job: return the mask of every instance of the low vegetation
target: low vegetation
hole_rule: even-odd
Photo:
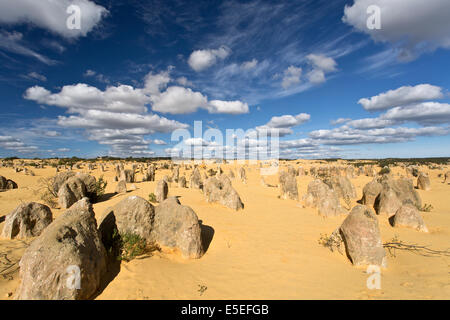
[[[418,211],[425,212],[430,212],[434,209],[432,205],[431,204],[427,204],[425,203],[422,207],[418,208],[420,210]]]
[[[148,199],[149,202],[156,203],[158,202],[156,198],[156,195],[154,193],[150,193]]]
[[[110,249],[110,254],[113,250],[117,250],[117,259],[119,260],[128,262],[140,256],[156,251],[160,250],[158,246],[154,244],[149,244],[145,239],[140,236],[136,234],[130,233],[119,233],[116,228],[113,234],[113,241],[114,245]]]
[[[329,249],[333,252],[336,250],[341,254],[343,254],[342,251],[342,239],[334,234],[333,233],[330,237],[326,234],[321,234],[321,235],[318,241],[319,245]]]
[[[94,201],[98,200],[99,198],[105,194],[105,190],[107,185],[107,182],[102,175],[96,182],[95,187],[95,197]]]
[[[48,206],[53,209],[58,208],[58,205],[57,198],[53,196],[53,194],[47,190],[45,190],[41,193],[40,200],[42,201]]]
[[[438,250],[430,249],[429,246],[420,245],[412,243],[408,244],[399,239],[397,235],[389,241],[383,244],[383,247],[387,249],[390,256],[392,257],[396,257],[396,250],[400,250],[409,252],[423,256],[428,257],[450,257],[450,249],[444,250]]]

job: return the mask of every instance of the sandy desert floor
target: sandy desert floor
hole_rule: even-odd
[[[169,196],[179,196],[182,204],[189,206],[195,211],[204,226],[202,231],[207,248],[205,255],[197,260],[184,260],[175,253],[157,253],[152,256],[121,263],[120,272],[96,299],[370,299],[450,299],[450,257],[426,257],[403,251],[397,251],[395,257],[388,255],[388,268],[382,270],[381,290],[369,290],[366,285],[367,275],[365,268],[354,267],[346,256],[329,250],[318,243],[321,234],[331,234],[346,217],[326,218],[319,216],[316,209],[303,207],[302,201],[285,200],[278,198],[279,188],[262,186],[257,165],[247,168],[247,185],[236,178],[233,183],[245,206],[244,210],[235,212],[219,204],[207,203],[199,190],[179,188],[175,184],[169,185]],[[412,229],[394,228],[390,225],[386,216],[378,216],[383,243],[397,236],[401,241],[426,245],[438,250],[448,250],[450,241],[450,184],[443,184],[438,174],[443,172],[422,167],[430,175],[432,191],[418,190],[423,203],[431,204],[435,208],[430,212],[421,212],[430,233],[421,233]],[[22,201],[40,201],[39,178],[54,176],[56,169],[49,167],[45,169],[33,169],[35,176],[26,175],[22,172],[17,173],[11,168],[0,168],[0,174],[18,183],[19,188],[0,193],[0,216],[8,214]],[[12,240],[0,239],[0,271],[10,264],[11,268],[0,275],[0,299],[11,299],[20,281],[17,263],[31,240]],[[106,193],[107,200],[93,205],[98,219],[106,209],[132,194],[148,199],[149,193],[154,192],[156,182],[135,182],[137,189],[126,194],[115,195],[114,168],[111,163],[103,174],[99,169],[89,172],[97,177],[104,175],[108,182]],[[374,178],[363,176],[352,179],[359,196],[352,203],[361,198],[363,186]],[[297,178],[299,195],[303,196],[312,177],[302,176]],[[295,167],[302,166],[307,169],[312,165],[312,161],[292,161]],[[265,178],[267,184],[277,185],[278,176],[274,175]],[[156,181],[169,174],[171,170],[157,170]],[[221,165],[226,174],[231,167],[236,173],[237,164]],[[397,167],[392,172],[404,174],[404,169]],[[64,210],[52,209],[55,218]],[[190,173],[181,168],[180,173],[188,178]],[[137,181],[142,181],[142,175],[137,174]]]

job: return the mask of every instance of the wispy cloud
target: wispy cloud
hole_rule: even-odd
[[[53,65],[57,63],[57,62],[27,47],[24,42],[22,33],[14,31],[12,32],[0,31],[0,49],[16,54],[31,57],[36,59],[39,61],[48,65]]]

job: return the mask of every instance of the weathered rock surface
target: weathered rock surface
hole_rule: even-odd
[[[363,205],[356,205],[343,222],[339,230],[345,244],[347,254],[355,266],[372,265],[376,265],[386,267],[386,262],[385,251],[381,239],[377,217],[371,208]]]
[[[201,227],[197,216],[193,210],[189,207],[181,205],[177,198],[171,197],[162,202],[155,208],[154,237],[158,244],[165,247],[176,248],[181,252],[183,257],[186,258],[196,259],[201,257],[204,254],[201,237]]]
[[[291,171],[289,172],[281,172],[279,176],[280,196],[281,198],[286,199],[297,200],[299,199],[298,192],[296,175],[296,171]]]
[[[107,209],[103,214],[99,222],[99,230],[110,230],[111,228],[106,226],[112,219],[108,216],[113,215],[115,223],[119,232],[122,233],[128,233],[137,235],[150,241],[154,239],[151,238],[151,232],[153,227],[154,217],[154,206],[141,197],[135,196],[130,196],[121,201],[114,206]],[[103,231],[102,233],[102,237],[107,237]]]
[[[317,179],[312,181],[308,184],[307,193],[304,198],[306,206],[318,208],[319,214],[325,216],[335,216],[347,213],[346,212],[345,209],[341,207],[338,196],[337,196],[336,192],[332,189],[320,179]]]
[[[68,208],[78,201],[87,196],[87,191],[84,182],[79,179],[75,175],[66,181],[60,188],[58,192],[58,202],[61,207],[65,209]]]
[[[419,194],[414,188],[412,180],[402,177],[396,180],[387,175],[385,175],[378,179],[382,186],[382,191],[375,201],[374,208],[378,214],[384,214],[391,216],[395,214],[402,204],[410,203],[418,208],[422,207],[422,203]]]
[[[332,176],[325,179],[324,182],[325,183],[332,189],[336,192],[337,196],[343,199],[352,199],[356,198],[356,190],[354,186],[351,182],[348,177],[344,176]]]
[[[294,177],[298,175],[298,171],[291,165],[290,164],[287,168],[287,173],[290,175],[294,176]]]
[[[97,181],[95,177],[84,173],[77,173],[69,171],[67,172],[62,172],[58,174],[52,178],[52,187],[55,194],[59,194],[60,190],[69,180],[73,180],[73,178],[80,180],[84,185],[85,194],[83,195],[89,198],[94,201],[97,195],[96,192],[96,183]],[[77,197],[75,202],[81,199],[83,197]]]
[[[86,188],[87,196],[89,198],[93,200],[97,197],[96,190],[96,185],[97,181],[95,177],[94,176],[83,173],[76,173],[75,177],[81,180],[84,184]]]
[[[422,232],[429,232],[422,218],[418,209],[414,205],[410,204],[404,204],[398,209],[393,218],[393,227],[403,227],[412,228]]]
[[[179,175],[179,166],[175,166],[172,171],[172,175],[171,180],[176,183],[178,183]]]
[[[190,188],[198,189],[202,189],[203,188],[203,184],[200,172],[198,168],[196,166],[193,171],[190,177]]]
[[[17,189],[17,183],[16,183],[10,179],[6,179],[5,177],[1,176],[0,177],[0,190],[6,190]]]
[[[366,184],[363,189],[363,196],[361,200],[362,204],[371,207],[373,207],[377,198],[380,194],[383,188],[381,184],[376,179]]]
[[[211,177],[206,180],[203,189],[204,194],[208,202],[218,202],[222,204],[227,207],[237,211],[244,208],[243,204],[240,197],[236,191],[232,186],[230,179],[224,175],[219,176]]]
[[[386,215],[391,216],[402,206],[402,202],[400,200],[397,196],[396,192],[391,188],[384,188],[381,192],[377,199],[377,200],[374,206],[376,209],[378,214],[382,214]]]
[[[246,176],[246,172],[244,168],[242,167],[241,166],[238,170],[238,176],[240,180],[244,183],[246,183],[247,178]]]
[[[68,210],[52,222],[42,233],[26,250],[20,261],[20,271],[21,283],[17,291],[15,299],[43,299],[72,300],[90,299],[96,294],[101,284],[102,279],[106,272],[106,252],[100,238],[94,213],[88,199],[84,198],[75,204]],[[79,273],[79,284],[76,278]]]
[[[155,181],[155,174],[156,170],[154,165],[152,163],[147,169],[148,181]]]
[[[187,184],[185,176],[181,176],[178,181],[178,187],[181,188],[186,188],[187,186]]]
[[[56,175],[52,178],[52,182],[53,192],[56,194],[58,194],[60,187],[70,178],[76,175],[74,174],[76,173],[69,171],[65,172],[61,172]]]
[[[2,237],[11,239],[15,238],[22,239],[30,237],[38,237],[44,229],[52,222],[52,213],[49,207],[35,202],[21,203],[17,208],[5,217],[5,223],[1,235]]]
[[[431,190],[431,182],[429,176],[423,173],[420,173],[417,179],[417,187],[418,189],[427,191]]]
[[[167,199],[168,191],[168,185],[166,181],[165,180],[162,180],[158,181],[155,191],[156,200],[161,203],[162,202],[166,199]]]
[[[113,207],[107,209],[101,218],[99,229],[102,238],[107,247],[112,240],[112,234],[116,228],[120,234],[128,233],[138,235],[143,238],[149,243],[155,243],[162,246],[179,250],[184,258],[199,258],[204,254],[201,238],[201,227],[197,216],[193,210],[186,206],[182,206],[176,198],[169,198],[162,202],[155,208],[149,202],[142,198],[136,196],[132,196],[123,200]]]
[[[127,188],[126,183],[124,180],[120,180],[122,181],[119,181],[115,189],[115,193],[125,193],[127,192]]]
[[[134,183],[135,181],[135,171],[133,170],[128,169],[120,171],[120,173],[119,180],[123,180],[127,182],[128,183]]]

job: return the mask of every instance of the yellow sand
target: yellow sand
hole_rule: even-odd
[[[206,227],[207,236],[212,239],[204,256],[197,260],[184,260],[176,253],[157,253],[153,256],[122,263],[120,272],[107,286],[97,299],[450,299],[450,259],[446,257],[424,257],[409,252],[397,251],[395,257],[388,256],[388,268],[382,270],[381,290],[369,290],[366,285],[367,275],[365,268],[355,268],[345,255],[331,251],[317,243],[322,234],[331,234],[341,223],[345,217],[325,218],[318,215],[316,209],[303,208],[302,201],[283,200],[278,198],[279,190],[275,187],[263,187],[257,165],[251,165],[247,172],[248,184],[244,184],[237,178],[232,181],[245,206],[244,210],[235,212],[219,204],[207,203],[199,190],[178,188],[174,182],[169,188],[169,196],[180,196],[181,203],[192,208]],[[396,236],[404,242],[429,245],[432,249],[445,250],[450,246],[450,185],[442,183],[442,179],[436,176],[443,171],[422,168],[431,175],[432,191],[418,191],[424,203],[433,204],[433,212],[421,214],[429,230],[428,234],[409,229],[391,227],[386,216],[378,216],[383,243]],[[0,168],[0,174],[17,182],[20,188],[0,193],[0,216],[8,214],[22,201],[40,201],[38,180],[42,177],[49,177],[55,174],[55,168],[33,169],[36,176],[29,176],[21,172],[16,174],[12,168]],[[113,196],[108,200],[93,205],[98,219],[106,208],[131,195],[136,195],[147,199],[149,193],[154,192],[156,182],[136,182],[137,190]],[[7,257],[14,262],[18,261],[30,240],[26,241],[0,239],[0,253],[7,253]],[[18,270],[7,279],[0,276],[0,299],[11,299],[7,293],[13,293],[19,283]],[[113,193],[115,188],[113,164],[103,173],[98,169],[90,172],[97,177],[103,174],[108,182],[106,193]],[[361,176],[352,180],[360,199],[363,186],[373,178]],[[300,197],[304,196],[311,176],[297,177]],[[169,174],[170,170],[157,170],[156,181]],[[266,184],[277,185],[277,176],[265,177]],[[294,166],[302,165],[308,169],[312,161],[293,161]],[[221,167],[228,173],[228,168],[233,168],[236,174],[238,166],[230,164]],[[395,168],[394,173],[405,174],[404,169]],[[54,216],[61,214],[62,210],[53,209]],[[142,180],[142,176],[138,173],[137,180]],[[0,270],[3,261],[0,256]],[[181,175],[186,172],[181,168]]]

